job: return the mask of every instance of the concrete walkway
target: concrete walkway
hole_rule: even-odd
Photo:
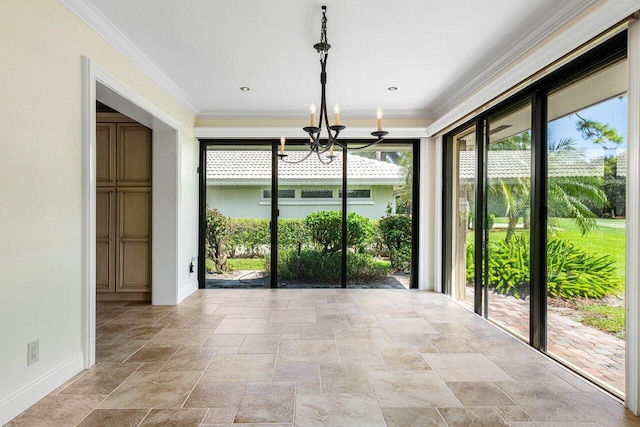
[[[573,320],[569,317],[561,314],[561,310],[550,306],[547,315],[547,350],[549,354],[566,362],[571,365],[583,374],[602,383],[620,396],[624,395],[625,375],[625,341],[607,333]],[[528,341],[529,333],[529,299],[522,300],[509,296],[491,293],[489,297],[489,318],[523,337]],[[467,288],[465,304],[473,307],[473,288]]]

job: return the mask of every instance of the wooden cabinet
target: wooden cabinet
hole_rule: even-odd
[[[151,130],[123,116],[110,113],[102,117],[98,113],[96,135],[96,282],[98,300],[149,300],[151,296],[152,182],[152,137]]]

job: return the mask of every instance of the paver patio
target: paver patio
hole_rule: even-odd
[[[583,324],[561,314],[559,310],[549,306],[547,317],[547,350],[549,354],[573,365],[573,367],[612,388],[615,393],[622,397],[625,389],[625,341],[592,327]],[[490,319],[522,336],[528,341],[529,333],[529,299],[520,299],[495,293],[491,293],[489,297],[489,306],[488,313]],[[465,303],[473,307],[473,288],[467,287]]]

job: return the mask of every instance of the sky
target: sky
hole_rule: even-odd
[[[627,99],[626,94],[624,96],[612,98],[584,109],[577,112],[583,118],[600,122],[607,124],[617,130],[624,140],[618,147],[618,151],[626,151],[627,111]],[[576,142],[576,148],[595,149],[600,147],[589,140],[584,140],[581,133],[575,129],[579,118],[574,114],[570,114],[548,123],[548,141],[556,141],[562,138],[573,138]]]

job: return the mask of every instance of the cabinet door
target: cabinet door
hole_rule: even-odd
[[[115,292],[115,282],[116,260],[115,255],[116,245],[115,232],[116,224],[115,189],[111,188],[96,188],[96,288],[98,292]]]
[[[118,217],[118,275],[116,292],[145,292],[151,290],[151,187],[126,187],[117,189]]]
[[[110,123],[98,123],[96,126],[96,184],[98,187],[103,186],[116,186],[116,124]]]
[[[150,186],[152,181],[152,167],[151,130],[142,125],[130,123],[117,124],[118,139],[117,142],[117,174],[118,186]]]

